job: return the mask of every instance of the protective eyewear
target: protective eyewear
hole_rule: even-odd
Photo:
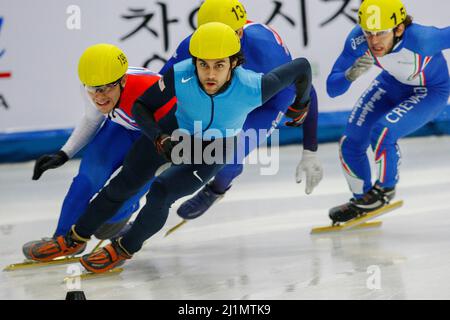
[[[107,93],[111,91],[114,87],[121,83],[122,78],[112,83],[100,86],[85,86],[86,91],[90,93]]]
[[[392,30],[393,32],[393,28],[389,29],[380,31],[371,31],[363,30],[364,35],[367,37],[375,36],[382,37],[388,35]]]

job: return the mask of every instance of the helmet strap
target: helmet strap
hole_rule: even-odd
[[[403,32],[402,36],[398,37],[396,35],[396,31],[398,27],[397,25],[393,30],[394,35],[393,44],[391,48],[387,53],[388,54],[392,52],[398,43],[402,40],[404,32]]]
[[[111,121],[112,118],[116,118],[115,112],[116,108],[118,108],[119,107],[122,96],[123,90],[124,92],[124,88],[120,83],[120,93],[119,98],[117,102],[113,108],[109,114],[108,112],[108,117]]]

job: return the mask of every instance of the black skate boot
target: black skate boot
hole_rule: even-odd
[[[186,220],[189,220],[197,218],[206,212],[212,205],[218,201],[223,198],[225,193],[221,194],[214,192],[211,187],[210,184],[206,184],[197,194],[190,199],[187,200],[178,208],[177,213],[180,217]]]
[[[353,198],[347,203],[330,209],[329,216],[333,223],[333,225],[340,223],[346,222],[359,216],[378,209],[388,204],[394,198],[395,194],[395,187],[391,188],[382,188],[377,184],[361,198],[357,199]]]
[[[378,185],[380,184],[376,183],[374,187],[381,191],[388,200],[387,204],[395,197],[396,193],[395,187],[389,188],[384,188]]]

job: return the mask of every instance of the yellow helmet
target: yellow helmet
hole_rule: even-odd
[[[370,31],[378,31],[391,29],[402,23],[406,18],[406,11],[403,4],[400,0],[364,0],[359,9],[359,24],[363,30]]]
[[[203,59],[220,59],[232,56],[240,51],[241,46],[239,37],[231,27],[225,24],[218,22],[211,22],[202,25],[194,32],[190,40],[189,49],[191,56]]]
[[[128,68],[128,63],[127,58],[121,49],[111,44],[97,44],[87,48],[83,53],[80,58],[78,66],[78,73],[80,81],[85,85],[90,86],[100,86],[115,82],[125,74]]]
[[[231,27],[235,31],[243,27],[247,20],[247,14],[243,5],[237,0],[206,0],[201,6],[198,12],[198,27],[204,24],[211,22],[220,22],[225,24]]]

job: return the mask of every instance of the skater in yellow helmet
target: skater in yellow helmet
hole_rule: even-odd
[[[364,0],[359,9],[359,23],[348,35],[343,51],[335,63],[327,81],[327,91],[332,98],[345,93],[353,82],[375,65],[382,71],[359,99],[352,112],[340,142],[340,158],[348,184],[353,195],[349,202],[331,209],[329,215],[334,222],[344,222],[363,214],[380,208],[387,204],[394,198],[396,186],[399,180],[400,151],[397,140],[417,130],[433,119],[446,107],[449,94],[450,81],[447,63],[442,53],[443,50],[450,48],[450,27],[440,29],[415,23],[400,0]],[[370,163],[374,161],[378,169],[376,182],[372,184]],[[366,152],[368,147],[372,147],[376,158],[370,160]],[[360,38],[366,41],[353,41]]]
[[[136,142],[119,172],[91,203],[85,212],[66,235],[47,242],[47,247],[66,249],[79,246],[86,242],[103,223],[115,214],[120,207],[149,181],[154,179],[147,196],[147,203],[140,211],[130,230],[121,237],[100,250],[82,257],[80,261],[87,270],[97,273],[105,272],[119,266],[141,249],[145,241],[161,230],[167,220],[170,206],[179,198],[192,194],[204,186],[225,164],[229,154],[233,152],[240,132],[248,114],[285,88],[293,84],[300,102],[305,105],[309,100],[311,85],[311,70],[308,60],[299,58],[278,67],[266,74],[258,73],[242,68],[239,64],[241,46],[238,36],[232,28],[220,22],[210,22],[199,27],[192,36],[189,47],[192,57],[176,64],[167,71],[159,82],[148,89],[133,105],[133,113],[145,136]],[[193,154],[180,156],[174,149],[179,145],[172,139],[174,134],[184,134],[187,144],[183,141],[183,150],[194,150]],[[175,95],[178,99],[175,112],[166,111],[165,106]],[[161,165],[175,163],[155,178],[156,171]],[[210,159],[208,150],[213,146],[216,151],[214,159]],[[199,153],[192,147],[196,144],[200,146]],[[160,122],[158,116],[165,113],[165,117]]]
[[[323,173],[321,164],[316,154],[318,149],[317,138],[318,108],[317,96],[313,86],[311,92],[310,103],[306,105],[297,104],[299,100],[295,100],[295,90],[291,87],[283,90],[272,99],[250,114],[244,124],[244,129],[257,128],[266,130],[270,132],[280,123],[284,114],[288,120],[285,125],[297,127],[303,125],[303,150],[302,159],[297,167],[296,174],[297,183],[304,181],[306,194],[312,193],[314,188],[320,183]],[[247,13],[242,3],[236,0],[206,0],[200,7],[198,14],[198,26],[214,21],[221,22],[230,26],[239,36],[241,40],[242,51],[245,56],[243,67],[256,72],[268,73],[273,69],[291,60],[289,51],[278,33],[269,26],[259,23],[248,21]],[[260,144],[265,143],[266,137],[261,136],[250,143],[241,143],[246,148],[239,153],[242,158],[236,163],[225,166],[203,189],[192,198],[184,202],[179,208],[177,212],[182,219],[194,219],[206,212],[214,203],[223,198],[226,193],[232,186],[233,180],[242,173],[244,158]],[[190,35],[180,43],[175,54],[161,70],[162,75],[174,64],[190,57],[189,48]]]
[[[56,229],[53,232],[52,239],[67,234],[74,223],[85,210],[91,200],[105,185],[115,171],[122,165],[126,155],[134,142],[141,136],[140,128],[131,114],[131,108],[135,100],[146,90],[160,79],[160,75],[143,68],[129,67],[127,57],[121,49],[112,44],[100,43],[86,48],[79,59],[78,70],[79,79],[84,88],[83,96],[85,103],[85,113],[64,146],[56,153],[42,156],[37,160],[34,169],[33,180],[38,180],[45,171],[60,167],[81,150],[85,146],[78,173],[72,182],[63,202]],[[124,227],[131,216],[139,207],[139,200],[148,189],[150,184],[146,184],[139,192],[120,208],[116,215],[107,221],[97,230],[95,235],[99,239],[108,239],[116,236]],[[41,253],[53,247],[47,247],[44,239],[26,243],[23,247],[23,252],[28,259],[42,258]],[[82,245],[64,253],[68,254],[78,254],[86,248]],[[55,258],[51,254],[45,258],[49,260]]]

